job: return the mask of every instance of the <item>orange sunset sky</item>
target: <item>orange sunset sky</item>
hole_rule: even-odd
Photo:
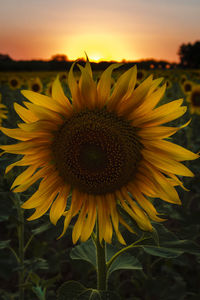
[[[178,62],[178,48],[183,43],[194,42],[200,39],[200,0],[194,0],[103,0],[99,1],[91,0],[76,0],[72,1],[64,0],[1,0],[0,5],[0,53],[9,55],[14,59],[18,60],[41,59],[48,59],[55,54],[66,54],[69,59],[76,59],[85,56],[84,52],[87,52],[90,60],[135,60],[152,58],[157,59],[163,59],[173,62]]]

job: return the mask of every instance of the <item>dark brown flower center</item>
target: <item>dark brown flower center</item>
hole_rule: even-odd
[[[191,96],[192,104],[197,107],[200,107],[200,91],[194,91]]]
[[[184,85],[184,88],[185,92],[190,92],[192,87],[191,84],[188,83]]]
[[[16,79],[12,79],[10,82],[10,83],[12,87],[16,87],[18,85],[18,81]]]
[[[138,71],[137,74],[137,79],[140,80],[143,78],[144,74],[142,71]]]
[[[40,88],[39,84],[35,83],[33,84],[32,85],[32,91],[37,92],[41,89]]]
[[[137,166],[142,157],[141,152],[142,146],[137,136],[135,128],[131,126],[129,122],[120,117],[103,109],[101,110],[85,110],[75,114],[66,121],[60,130],[56,134],[52,147],[55,163],[60,175],[67,183],[81,191],[91,194],[102,194],[111,193],[119,189],[133,179],[136,171]]]

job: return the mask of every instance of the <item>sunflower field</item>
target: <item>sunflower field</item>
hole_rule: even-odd
[[[76,67],[73,76],[66,72],[0,72],[0,123],[1,127],[0,140],[0,220],[1,224],[0,255],[0,300],[55,300],[89,299],[118,300],[200,300],[200,161],[198,157],[200,150],[200,70],[170,69],[132,70],[136,77],[134,84],[131,78],[121,77],[126,71],[124,65],[117,68],[113,66],[109,90],[102,71],[93,71],[93,82],[102,99],[114,95],[106,113],[99,105],[94,108],[87,98],[91,97],[87,81],[91,73],[90,68]],[[128,81],[128,93],[134,93],[152,73],[154,82],[148,88],[155,96],[148,102],[134,108],[138,114],[134,115],[134,125],[113,116],[115,106],[119,115],[131,116],[128,103],[118,107],[115,103],[124,92],[119,82]],[[83,98],[90,105],[89,110],[80,111],[83,104],[77,103],[78,118],[71,113],[71,102],[68,103],[67,121],[63,123],[58,107],[63,105],[61,99],[59,105],[55,104],[55,109],[45,102],[42,108],[37,110],[38,103],[26,104],[36,92],[49,98],[36,98],[46,101],[55,95],[69,99],[79,97],[75,86],[81,83]],[[146,130],[148,122],[142,129],[140,139],[136,128],[143,117],[145,108],[155,106],[145,118],[150,119],[156,109],[163,107],[162,118],[168,127],[163,127],[163,141],[159,140],[161,151],[157,150],[158,140],[154,138],[161,126],[155,126],[150,133]],[[53,131],[60,121],[62,125],[57,132],[53,150],[58,171],[64,181],[71,183],[65,186],[49,171],[53,163],[41,146],[47,145],[48,129]],[[31,126],[38,120],[34,119],[36,114],[40,120],[48,115],[48,121],[43,128],[37,128],[41,144],[34,146],[34,138],[30,148],[12,148],[18,138],[25,146],[29,136],[34,136],[35,132]],[[87,138],[97,140],[103,129],[102,137],[107,153],[111,153],[108,168],[104,170],[105,157],[98,144],[88,143],[81,133],[81,128],[88,121],[93,131],[89,131]],[[124,159],[120,149],[115,144],[115,139],[105,140],[117,131],[115,127],[120,128],[117,137],[124,142],[124,136],[128,136],[123,145],[124,153],[130,153],[123,176],[115,182],[114,176]],[[157,169],[162,170],[159,159],[166,143],[177,144],[176,159],[177,165],[173,165],[171,156],[166,156],[163,174],[153,181],[152,176],[158,174]],[[74,178],[64,158],[67,154],[71,165],[78,171],[80,166],[75,164],[76,154],[71,145],[79,143],[82,138],[81,145],[80,165],[88,171]],[[47,169],[46,161],[48,161],[48,171],[45,175],[49,183],[45,198],[41,191],[43,175],[37,177],[29,184],[37,169]],[[148,175],[141,172],[138,181],[134,181],[131,164],[141,168],[136,160],[147,162]],[[38,146],[37,167],[31,155],[35,146]],[[161,192],[153,193],[153,183],[158,191],[161,180],[165,189]],[[141,150],[141,139],[145,144],[147,134],[153,139],[148,141],[146,148]],[[119,188],[117,203],[111,193]],[[97,168],[101,175],[95,182],[93,178]],[[68,203],[73,203],[75,197],[75,207],[72,213]],[[94,197],[98,204],[98,223],[95,203],[93,202]],[[75,193],[70,191],[73,186],[81,188]],[[187,108],[178,115],[181,104]],[[139,98],[145,88],[134,94]],[[72,142],[63,141],[64,134]],[[31,166],[27,169],[26,154]],[[33,172],[26,176],[25,170]],[[77,130],[77,122],[82,122]],[[90,196],[81,198],[84,193]],[[125,193],[123,187],[129,186]],[[94,136],[89,135],[96,130]],[[168,147],[166,153],[171,153]],[[66,155],[66,148],[70,149]],[[180,101],[174,104],[169,102]],[[171,113],[171,118],[166,117]],[[21,159],[21,164],[16,163]],[[154,167],[149,167],[151,162]]]

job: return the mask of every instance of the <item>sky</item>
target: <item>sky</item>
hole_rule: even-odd
[[[0,0],[0,54],[8,54],[12,58],[18,60],[41,59],[49,59],[56,54],[63,54],[67,55],[68,59],[72,60],[85,57],[85,51],[91,61],[106,60],[115,60],[120,61],[124,59],[130,61],[153,58],[159,60],[167,60],[170,62],[179,62],[178,52],[179,46],[184,43],[193,43],[197,40],[200,40],[200,0],[98,0],[100,1],[89,0]]]

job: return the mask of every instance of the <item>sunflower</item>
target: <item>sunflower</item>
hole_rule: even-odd
[[[141,69],[139,70],[138,70],[137,75],[137,79],[140,83],[146,76],[146,71]]]
[[[28,89],[34,92],[41,93],[43,90],[43,85],[41,79],[39,77],[35,77],[37,78],[31,79],[29,80],[28,85]]]
[[[180,83],[182,86],[187,79],[188,79],[186,75],[184,74],[183,74],[180,79]]]
[[[54,80],[50,80],[52,81],[49,81],[46,87],[45,92],[46,95],[51,97],[52,95],[52,88]]]
[[[184,82],[181,86],[181,88],[184,94],[186,95],[190,94],[194,85],[195,85],[194,82],[190,81],[191,80],[188,80],[184,81]]]
[[[5,105],[1,103],[2,97],[1,92],[0,95],[0,126],[2,122],[2,119],[6,119],[7,118],[6,114],[7,114],[6,106]]]
[[[166,83],[166,88],[169,89],[172,87],[172,83],[170,79],[167,78],[165,81]]]
[[[189,104],[189,106],[191,114],[197,113],[196,114],[200,115],[200,85],[193,85],[191,92],[189,93],[186,99]]]
[[[178,185],[184,188],[183,184],[176,175],[193,177],[193,173],[180,161],[195,159],[199,156],[165,139],[177,132],[181,127],[161,126],[183,115],[187,108],[181,105],[184,101],[181,99],[156,107],[165,92],[166,85],[159,86],[163,79],[154,79],[150,76],[136,88],[137,76],[137,71],[135,66],[120,75],[111,93],[111,73],[119,64],[112,64],[102,74],[97,85],[94,81],[90,64],[88,60],[84,67],[79,65],[81,75],[78,85],[73,71],[74,63],[69,71],[68,82],[71,93],[71,100],[65,96],[58,77],[54,82],[52,88],[52,98],[32,91],[23,90],[22,93],[29,101],[24,102],[25,107],[15,103],[14,108],[24,122],[20,123],[16,129],[1,128],[3,133],[20,141],[18,144],[0,146],[4,152],[23,155],[22,159],[9,165],[6,169],[6,173],[15,166],[28,166],[15,180],[11,187],[14,192],[23,192],[40,179],[39,186],[35,193],[21,206],[25,209],[36,209],[28,220],[33,220],[42,216],[50,209],[50,220],[54,225],[64,215],[64,227],[60,237],[64,235],[72,219],[74,220],[72,236],[73,244],[80,240],[85,241],[91,236],[97,220],[99,231],[99,239],[111,243],[114,230],[119,241],[125,245],[125,241],[119,229],[119,223],[134,232],[121,215],[124,210],[130,216],[144,232],[153,230],[150,220],[159,222],[163,221],[152,203],[153,198],[160,198],[165,201],[176,204],[182,204],[175,188]]]
[[[22,81],[19,77],[15,76],[11,76],[8,81],[8,82],[10,89],[15,90],[15,89],[19,89],[21,87],[22,83]]]
[[[60,71],[59,76],[60,81],[67,82],[67,73],[65,72],[61,72]]]

